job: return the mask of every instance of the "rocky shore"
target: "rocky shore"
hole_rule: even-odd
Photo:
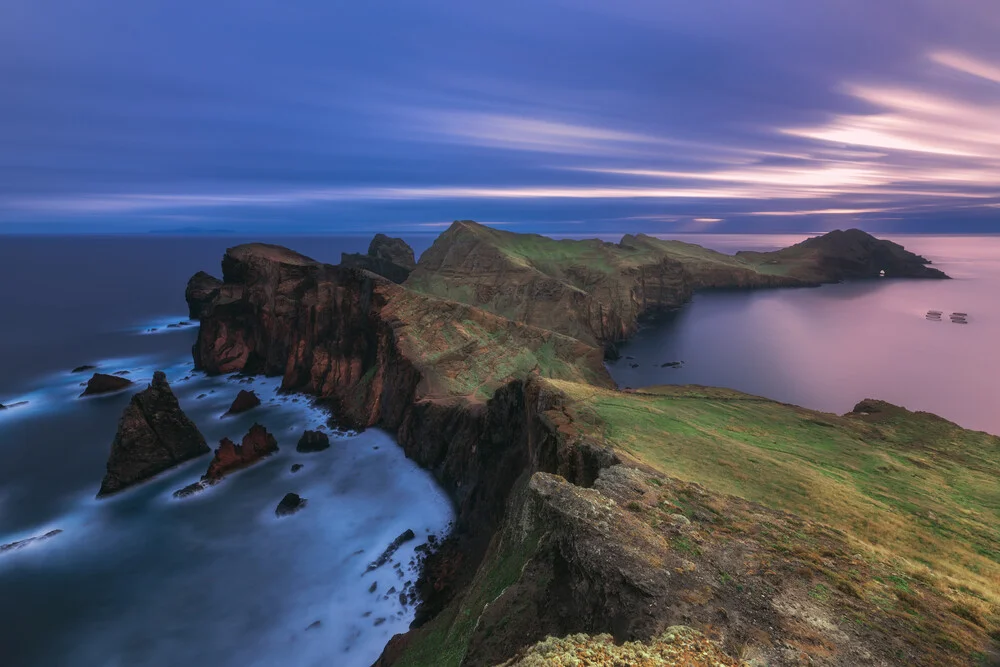
[[[682,305],[697,288],[794,286],[871,276],[868,269],[886,270],[887,275],[942,278],[926,268],[926,260],[855,232],[828,235],[793,251],[732,257],[677,242],[626,236],[621,243],[558,241],[457,222],[424,254],[402,286],[372,270],[323,265],[295,252],[261,243],[231,248],[223,259],[223,281],[213,299],[197,304],[203,318],[194,352],[196,366],[210,373],[262,373],[282,376],[282,389],[309,392],[332,405],[340,420],[355,428],[378,425],[394,434],[408,456],[433,472],[459,508],[454,535],[426,561],[419,626],[387,647],[380,664],[494,665],[521,655],[547,636],[611,634],[616,641],[651,641],[672,626],[687,625],[710,634],[730,657],[751,650],[769,665],[801,665],[803,660],[830,665],[893,664],[902,656],[914,664],[967,664],[963,656],[990,649],[989,624],[970,626],[948,606],[956,603],[932,585],[914,579],[906,586],[918,598],[923,620],[918,628],[907,620],[905,608],[919,604],[894,594],[887,605],[874,600],[876,583],[897,576],[887,560],[857,558],[857,541],[869,537],[681,480],[662,470],[658,452],[673,439],[686,437],[682,419],[663,418],[646,431],[638,427],[675,405],[646,394],[617,392],[602,365],[605,348],[630,335],[642,315]],[[759,404],[795,424],[804,423],[809,436],[885,443],[889,425],[844,421],[769,402]],[[714,416],[749,399],[693,392],[683,402]],[[617,440],[620,413],[636,436]],[[912,413],[892,413],[908,424]],[[967,438],[959,428],[948,437]]]

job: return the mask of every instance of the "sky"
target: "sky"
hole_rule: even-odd
[[[820,231],[848,227],[901,232],[1000,232],[1000,2],[993,0],[515,0],[485,3],[466,0],[141,0],[5,0],[0,7],[0,232],[179,231],[432,231],[455,219],[474,219],[519,230],[574,232]]]

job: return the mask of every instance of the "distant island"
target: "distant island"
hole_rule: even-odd
[[[678,241],[628,234],[619,243],[551,239],[456,221],[415,263],[406,243],[380,235],[365,255],[348,255],[340,266],[327,265],[280,246],[253,243],[228,249],[222,261],[222,279],[199,272],[187,287],[189,309],[202,322],[194,352],[195,367],[208,372],[281,375],[283,389],[317,395],[350,427],[379,426],[394,434],[408,456],[435,474],[459,509],[454,533],[426,560],[420,587],[423,601],[412,630],[389,643],[379,665],[536,665],[579,650],[612,657],[659,654],[661,664],[686,664],[700,655],[711,664],[965,665],[994,649],[1000,622],[995,612],[1000,571],[996,480],[1000,478],[1000,439],[869,398],[841,417],[722,389],[680,385],[619,391],[602,364],[649,314],[680,307],[699,289],[804,287],[850,279],[903,278],[946,279],[926,259],[858,230],[835,231],[776,252],[726,255]]]

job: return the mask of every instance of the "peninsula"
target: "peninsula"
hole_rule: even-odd
[[[193,361],[208,374],[239,372],[282,376],[282,389],[310,393],[329,403],[340,420],[355,428],[378,425],[394,434],[408,456],[435,474],[459,510],[454,533],[424,564],[422,605],[412,630],[391,640],[379,665],[468,665],[535,664],[558,651],[613,653],[658,651],[680,665],[695,650],[720,664],[821,665],[970,665],[995,655],[1000,634],[1000,505],[995,491],[1000,472],[1000,439],[879,401],[866,400],[842,417],[720,389],[690,386],[650,387],[627,393],[616,388],[602,363],[648,314],[682,306],[697,289],[807,287],[850,278],[947,278],[917,255],[857,230],[834,232],[777,252],[724,255],[694,245],[639,235],[614,243],[558,240],[500,231],[462,220],[444,232],[411,268],[401,245],[386,238],[342,266],[326,265],[282,247],[255,243],[229,248],[222,261],[222,281],[198,273],[188,291],[190,310],[202,319]],[[372,272],[388,265],[391,277]]]

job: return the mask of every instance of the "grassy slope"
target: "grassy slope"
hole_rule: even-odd
[[[611,380],[604,369],[602,352],[575,339],[545,330],[521,324],[464,304],[428,297],[417,298],[397,288],[391,288],[394,295],[383,314],[397,321],[396,333],[404,354],[423,370],[428,383],[423,396],[431,398],[466,397],[480,401],[491,397],[497,388],[511,379],[537,372],[544,377],[609,387]]]
[[[657,387],[630,394],[561,382],[553,383],[577,400],[572,409],[581,421],[591,423],[610,444],[641,462],[672,476],[700,483],[712,490],[736,495],[837,527],[885,557],[901,556],[917,567],[931,568],[953,595],[991,615],[1000,601],[1000,439],[984,433],[966,430],[935,416],[887,406],[882,414],[840,417],[808,410],[723,389],[696,387]]]

